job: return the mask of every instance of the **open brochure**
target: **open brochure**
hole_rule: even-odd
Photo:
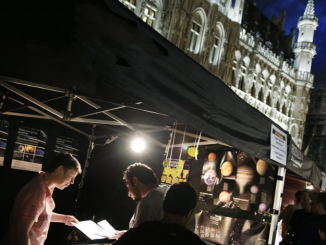
[[[99,239],[104,239],[106,238],[115,239],[116,231],[106,220],[97,223],[97,224],[91,220],[86,220],[88,221],[81,221],[77,224],[78,223],[72,223],[73,225],[81,231],[88,237],[92,240]]]

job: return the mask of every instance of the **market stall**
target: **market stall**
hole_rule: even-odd
[[[192,160],[189,182],[198,187],[200,199],[199,209],[221,217],[220,221],[231,226],[240,218],[238,235],[245,237],[253,232],[268,244],[272,244],[280,203],[283,186],[284,169],[290,135],[257,110],[242,100],[226,85],[184,54],[117,1],[84,2],[80,3],[66,3],[67,6],[50,6],[61,9],[65,7],[74,11],[65,11],[60,15],[44,14],[53,11],[49,6],[37,6],[41,13],[33,12],[34,19],[30,20],[21,15],[22,22],[16,22],[4,27],[8,36],[0,41],[0,68],[2,93],[7,96],[3,108],[3,115],[55,121],[88,139],[90,147],[96,140],[110,144],[122,135],[136,133],[148,139],[152,143],[166,150],[168,144],[166,139],[161,141],[149,134],[150,132],[173,131],[173,122],[177,119],[193,129],[180,131],[181,136],[185,131],[192,140],[186,143],[193,144],[197,136],[197,150],[202,151],[200,145],[206,146],[213,145],[212,149],[205,148],[206,153],[199,153],[197,160]],[[274,136],[282,141],[285,151],[277,153],[284,154],[277,160],[272,160],[271,154]],[[146,117],[140,116],[136,111],[156,115],[159,119],[146,123]],[[236,209],[223,208],[219,205],[230,203],[232,197]],[[106,125],[109,134],[93,125]],[[198,219],[205,223],[212,217],[203,215]],[[28,22],[38,20],[48,24],[33,25]],[[90,124],[86,131],[75,124]],[[11,160],[3,167],[12,168]],[[215,153],[216,159],[208,158],[211,153]],[[92,150],[89,146],[88,151],[87,159]],[[213,240],[213,242],[227,242],[223,240]],[[7,108],[9,103],[17,103]],[[214,184],[210,185],[209,177]],[[197,230],[198,235],[203,231]]]

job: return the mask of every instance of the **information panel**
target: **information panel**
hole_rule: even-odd
[[[79,152],[79,141],[73,138],[69,137],[62,136],[58,136],[57,138],[54,152],[57,154],[58,154],[61,152],[66,152],[71,154],[75,157],[78,158]]]
[[[4,119],[0,119],[0,166],[3,166],[4,161],[5,151],[7,146],[7,142],[9,129],[9,123],[8,121]]]
[[[43,162],[47,137],[47,133],[42,130],[24,126],[20,126],[18,129],[17,137],[14,150],[12,162],[12,169],[17,169],[37,172],[42,170],[42,166]]]
[[[284,133],[279,129],[273,125],[272,124],[271,131],[271,148],[270,157],[271,159],[284,165],[285,167],[287,160],[287,135]]]

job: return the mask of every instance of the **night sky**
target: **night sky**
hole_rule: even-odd
[[[259,10],[263,12],[265,16],[266,16],[270,19],[273,14],[276,14],[278,18],[282,10],[286,10],[286,15],[284,27],[287,35],[290,33],[291,28],[296,28],[298,21],[299,17],[302,16],[305,10],[308,0],[256,0],[257,6]],[[326,29],[326,0],[314,0],[315,14],[319,19],[317,30],[315,31],[314,42],[317,46],[317,55],[314,57],[312,65],[312,71],[320,69],[326,68]]]

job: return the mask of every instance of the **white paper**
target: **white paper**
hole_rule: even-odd
[[[88,237],[89,237],[91,240],[109,238],[107,237],[109,236],[105,235],[105,231],[95,223],[93,221],[89,220],[85,221],[82,221],[77,224],[78,223],[72,223],[73,225],[81,231]]]
[[[116,230],[105,220],[102,221],[98,223],[97,224],[104,230],[106,235],[109,237],[114,237],[116,233]]]

